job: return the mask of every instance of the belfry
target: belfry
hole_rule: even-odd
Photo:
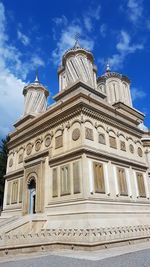
[[[3,212],[0,218],[1,230],[0,249],[6,245],[10,247],[14,244],[17,249],[32,247],[39,249],[39,246],[50,246],[54,244],[61,246],[93,247],[120,242],[134,241],[150,237],[150,135],[148,129],[143,125],[144,114],[134,108],[132,102],[130,88],[130,81],[128,77],[119,73],[113,72],[108,63],[105,73],[97,78],[97,68],[94,63],[94,58],[92,53],[78,44],[77,40],[74,47],[65,52],[62,58],[62,63],[58,70],[59,86],[59,91],[54,97],[55,103],[47,107],[48,90],[42,85],[37,76],[34,82],[24,87],[23,92],[25,100],[23,116],[14,124],[15,129],[10,135],[7,171],[5,178],[5,188]]]

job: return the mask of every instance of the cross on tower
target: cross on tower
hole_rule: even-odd
[[[74,37],[75,41],[74,49],[75,48],[76,48],[80,47],[79,43],[79,39],[80,35],[79,33],[75,33]]]

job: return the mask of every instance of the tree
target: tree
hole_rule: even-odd
[[[4,188],[5,182],[4,176],[6,173],[7,160],[8,150],[8,142],[10,138],[9,137],[8,135],[6,138],[1,140],[0,143],[0,207],[2,207],[3,203]]]

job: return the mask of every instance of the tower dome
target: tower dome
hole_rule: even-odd
[[[66,51],[62,59],[62,64],[59,68],[58,70],[59,82],[59,91],[64,90],[73,85],[76,81],[81,81],[88,84],[90,86],[94,88],[96,88],[97,85],[96,80],[96,76],[97,70],[95,64],[94,66],[94,61],[93,54],[88,50],[84,48],[80,47],[80,46],[77,40],[74,46],[74,47]]]
[[[106,70],[104,74],[98,78],[97,82],[98,86],[98,90],[103,91],[105,91],[107,96],[107,100],[110,104],[114,104],[118,102],[121,102],[127,105],[132,107],[132,102],[130,90],[130,81],[127,76],[121,74],[116,72],[112,72],[110,68],[109,64],[107,64]]]
[[[32,114],[36,115],[45,111],[47,107],[47,98],[49,95],[49,93],[47,89],[39,82],[38,75],[36,75],[35,81],[31,83],[24,87],[23,91],[24,99],[24,115],[31,114]]]

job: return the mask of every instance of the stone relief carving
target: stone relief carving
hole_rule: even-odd
[[[86,127],[85,128],[85,138],[93,141],[94,140],[93,135],[93,129]]]
[[[134,151],[134,147],[131,143],[129,146],[130,153],[131,152],[133,155]]]
[[[9,161],[9,167],[12,167],[13,165],[13,159],[12,157]]]
[[[63,146],[63,137],[64,136],[60,135],[56,137],[55,138],[55,148],[59,148]]]
[[[116,138],[112,136],[109,136],[110,147],[115,148],[116,150],[117,147]]]
[[[73,130],[72,135],[72,139],[75,141],[79,139],[80,137],[80,130],[81,129],[77,128]]]
[[[141,158],[143,156],[143,152],[141,148],[139,146],[138,149],[138,154]]]
[[[26,154],[29,155],[31,154],[32,150],[32,145],[33,144],[29,143],[26,148]]]
[[[105,134],[101,133],[99,133],[98,140],[98,142],[102,144],[106,144],[105,138]]]
[[[125,141],[120,141],[120,149],[124,151],[126,151],[126,146]]]
[[[35,150],[38,151],[40,150],[41,146],[41,140],[37,140],[35,144]]]
[[[18,157],[18,163],[22,163],[23,161],[23,153],[20,153]]]

